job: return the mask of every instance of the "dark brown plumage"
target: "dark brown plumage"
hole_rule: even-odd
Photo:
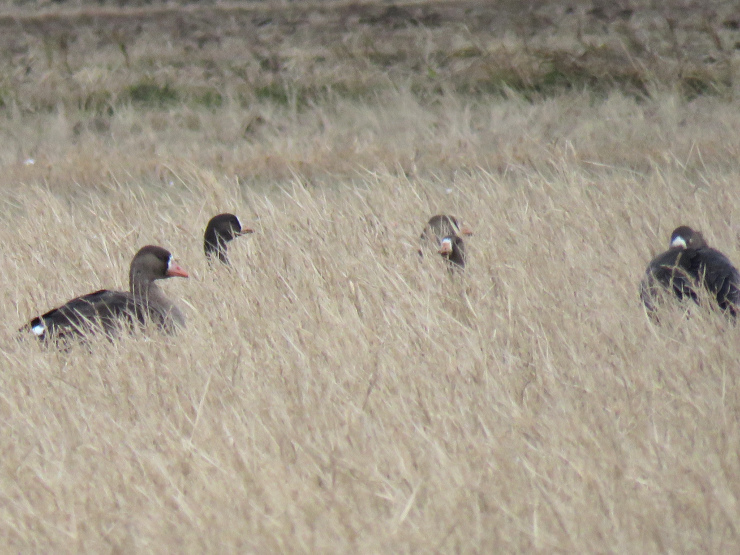
[[[438,251],[447,262],[450,270],[462,270],[465,266],[465,248],[463,239],[456,235],[449,235],[451,236],[444,237],[440,243],[440,247]]]
[[[237,237],[245,234],[254,233],[253,229],[247,227],[243,228],[239,220],[235,215],[228,213],[224,213],[213,217],[208,223],[204,235],[204,250],[206,257],[210,260],[214,256],[221,262],[225,264],[229,264],[227,253],[227,243]]]
[[[465,265],[465,248],[462,236],[468,236],[473,234],[471,228],[465,225],[461,226],[457,218],[450,215],[434,215],[427,223],[420,237],[421,247],[418,252],[420,257],[423,257],[424,251],[434,249],[445,258],[452,268],[462,269]]]
[[[657,256],[649,263],[640,287],[641,300],[651,314],[655,313],[657,300],[662,289],[671,292],[679,299],[688,298],[698,302],[698,290],[703,287],[715,298],[718,306],[734,318],[740,304],[740,274],[727,257],[719,251],[708,246],[701,233],[686,226],[680,226],[673,231],[668,250]]]
[[[466,225],[461,226],[456,217],[449,215],[434,215],[427,223],[420,237],[422,244],[429,244],[431,241],[436,247],[440,244],[443,238],[454,235],[459,236],[468,236],[473,234],[472,229]]]
[[[170,252],[163,248],[155,246],[145,246],[139,250],[132,260],[129,273],[130,292],[107,290],[100,290],[71,300],[63,305],[35,318],[21,330],[31,330],[40,340],[70,338],[101,330],[111,337],[123,326],[152,322],[168,332],[173,332],[176,326],[184,326],[185,322],[183,314],[175,304],[164,296],[154,281],[176,276],[188,277],[188,273],[175,263]]]

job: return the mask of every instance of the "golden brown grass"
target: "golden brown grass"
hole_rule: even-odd
[[[0,304],[6,323],[0,335],[0,419],[0,532],[9,551],[298,552],[568,552],[737,551],[740,502],[738,328],[716,313],[695,307],[667,306],[660,327],[651,324],[639,302],[638,285],[650,256],[665,248],[669,232],[681,222],[702,230],[710,243],[740,263],[740,202],[737,197],[740,112],[733,96],[703,96],[689,101],[676,89],[638,98],[623,92],[568,92],[534,100],[510,90],[505,96],[424,95],[398,82],[368,99],[331,96],[300,108],[263,98],[243,110],[236,102],[210,109],[181,102],[165,107],[119,106],[98,126],[92,114],[63,106],[49,112],[5,109],[0,130],[3,263],[0,267]],[[15,330],[37,313],[97,287],[124,287],[130,256],[148,242],[168,247],[193,277],[162,285],[186,312],[189,327],[177,336],[143,333],[58,353],[17,337]],[[416,257],[419,232],[431,213],[459,215],[474,228],[465,275],[450,277],[439,259]],[[258,231],[231,244],[232,270],[206,266],[201,233],[211,215],[228,209]]]
[[[298,176],[245,186],[206,167],[163,156],[174,184],[113,172],[84,194],[44,184],[5,182],[3,292],[2,452],[3,532],[14,549],[335,551],[646,550],[730,551],[738,547],[736,520],[738,496],[737,329],[710,312],[668,310],[660,328],[647,322],[636,289],[645,265],[677,223],[694,224],[734,260],[739,260],[736,162],[720,156],[715,116],[732,126],[733,104],[683,104],[669,98],[641,106],[618,95],[590,107],[582,95],[535,107],[514,100],[476,107],[508,139],[499,154],[468,121],[467,106],[429,113],[404,133],[370,133],[357,157],[374,166],[341,183],[331,177],[333,166],[350,163],[311,133],[310,123],[295,122],[274,152],[288,165],[312,148],[317,154],[312,180]],[[129,257],[146,242],[168,246],[194,277],[164,284],[188,311],[189,328],[178,336],[143,335],[60,354],[14,339],[14,329],[38,311],[100,286],[123,286]],[[450,279],[438,260],[416,260],[416,241],[426,217],[438,211],[452,211],[476,227],[463,278]],[[232,243],[233,271],[206,268],[200,234],[209,216],[227,208],[258,227],[258,234]],[[344,126],[396,125],[409,115],[412,97],[402,95],[380,106],[359,106],[350,118],[320,109],[329,136],[341,136]],[[418,177],[397,172],[405,145],[434,145],[460,160],[457,173],[423,155]],[[572,131],[560,155],[534,139],[549,118]],[[636,141],[615,144],[622,129],[654,138],[649,153]],[[513,162],[501,168],[480,166],[507,153]],[[517,143],[532,164],[516,164],[511,150]],[[119,168],[134,164],[100,146]],[[589,163],[591,158],[623,162],[622,168]],[[737,149],[737,137],[726,135],[724,149]],[[566,106],[585,113],[567,119]],[[83,160],[87,150],[68,145]],[[434,120],[450,122],[441,133]]]

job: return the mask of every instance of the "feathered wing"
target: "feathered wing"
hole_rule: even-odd
[[[719,307],[723,310],[729,310],[733,317],[740,306],[740,273],[725,255],[713,248],[705,248],[701,251],[701,261],[696,266],[696,276],[703,281],[706,287],[716,298]]]
[[[648,311],[654,311],[656,299],[662,289],[670,291],[679,299],[689,298],[698,303],[697,287],[703,287],[715,297],[719,307],[734,316],[740,305],[740,274],[725,255],[714,249],[705,247],[698,249],[669,250],[655,258],[649,265],[640,288],[640,296]]]
[[[655,310],[658,297],[663,290],[671,291],[678,299],[690,298],[694,300],[698,299],[695,287],[697,272],[693,271],[696,264],[696,252],[684,250],[669,250],[654,258],[648,266],[640,286],[640,297],[646,308],[651,312]]]
[[[71,335],[83,335],[98,328],[109,334],[114,334],[122,325],[145,324],[147,317],[147,309],[141,302],[136,301],[131,293],[118,291],[101,290],[73,299],[58,308],[53,309],[39,317],[33,319],[27,327],[42,340],[51,336],[60,338]]]

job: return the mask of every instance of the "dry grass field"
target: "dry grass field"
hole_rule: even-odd
[[[225,7],[74,8],[3,4],[0,65],[0,171],[2,235],[0,361],[0,536],[7,552],[288,552],[293,553],[740,552],[740,328],[706,307],[667,305],[654,326],[639,302],[639,283],[650,257],[666,248],[670,231],[679,224],[693,225],[736,263],[740,263],[740,123],[736,9],[689,7],[672,21],[637,3],[634,13],[609,13],[590,3],[497,4],[511,26],[462,2],[409,3],[400,13],[382,4],[318,3],[305,7],[264,2]],[[183,307],[189,326],[173,337],[150,330],[57,352],[15,332],[31,318],[77,295],[104,287],[126,289],[129,259],[145,243],[166,246],[192,277],[166,281],[162,288]],[[423,224],[434,213],[453,213],[473,227],[465,274],[449,276],[440,260],[415,255]],[[201,234],[210,216],[231,210],[258,232],[230,243],[231,269],[206,265]]]

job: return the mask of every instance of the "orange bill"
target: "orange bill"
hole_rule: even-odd
[[[188,278],[189,276],[188,272],[186,271],[180,266],[176,263],[171,261],[169,265],[168,264],[168,269],[166,275],[169,277],[181,277]]]
[[[451,254],[452,252],[452,242],[449,240],[443,240],[438,251],[439,254]]]

